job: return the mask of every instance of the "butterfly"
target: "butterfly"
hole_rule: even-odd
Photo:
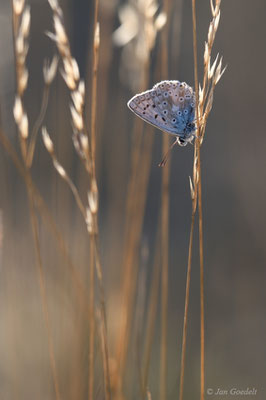
[[[136,95],[128,101],[127,105],[131,111],[148,123],[163,131],[176,136],[176,140],[169,149],[169,152],[177,142],[180,146],[185,146],[192,141],[195,136],[196,125],[195,124],[195,94],[192,88],[184,82],[180,82],[177,80],[166,80],[156,84],[152,89]],[[166,156],[160,165],[163,166],[166,161]]]

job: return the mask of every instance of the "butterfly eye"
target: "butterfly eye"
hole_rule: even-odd
[[[164,115],[167,115],[168,113],[168,111],[167,110],[163,110]]]
[[[167,102],[165,100],[163,103],[164,106],[167,106]]]
[[[181,96],[179,99],[180,102],[183,102],[184,100],[183,96],[182,98]]]
[[[178,111],[178,115],[181,116],[182,116],[182,112],[180,111]]]
[[[188,114],[188,110],[186,108],[184,111],[184,114]]]
[[[168,92],[164,92],[164,97],[168,97]]]
[[[192,101],[191,106],[193,109],[195,106],[195,105]]]
[[[176,119],[174,117],[172,120],[172,123],[176,123]]]

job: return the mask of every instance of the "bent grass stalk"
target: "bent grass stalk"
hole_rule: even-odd
[[[73,130],[72,138],[74,147],[89,177],[88,202],[86,206],[79,201],[77,203],[83,215],[87,228],[91,244],[90,266],[90,323],[89,354],[89,399],[93,399],[94,369],[94,336],[95,316],[94,305],[95,301],[94,296],[94,270],[95,267],[100,289],[100,302],[102,310],[100,314],[105,332],[107,331],[106,323],[105,300],[102,277],[102,268],[100,260],[98,241],[98,193],[95,169],[96,102],[98,53],[100,41],[99,34],[99,25],[97,21],[98,4],[96,0],[94,20],[95,21],[94,32],[93,71],[92,82],[92,92],[93,96],[92,101],[90,136],[88,135],[84,119],[85,86],[84,82],[80,79],[79,68],[77,62],[72,56],[70,47],[63,20],[63,14],[57,0],[48,0],[53,13],[54,27],[56,33],[46,33],[56,44],[63,63],[63,69],[61,73],[70,92],[72,100],[70,104],[70,108],[72,120]],[[73,193],[79,193],[73,182],[69,179],[62,165],[58,163],[54,164],[56,170],[69,186]],[[53,150],[53,144],[47,132],[43,136],[45,147],[52,158],[51,147]],[[106,360],[107,370],[108,374],[108,347],[106,342],[104,347]],[[105,376],[105,385],[108,386],[110,379]],[[105,333],[103,337],[105,341],[108,335]]]
[[[20,160],[14,148],[4,132],[0,129],[0,140],[7,154],[8,154],[25,183],[25,185],[28,178],[30,184],[34,200],[34,206],[38,211],[43,223],[51,233],[55,240],[55,244],[57,245],[58,249],[62,255],[71,274],[71,277],[79,303],[81,307],[87,316],[88,310],[88,297],[80,275],[78,269],[72,262],[65,243],[62,236],[55,223],[43,199],[33,181],[30,175],[28,177],[24,166]]]
[[[222,71],[222,57],[217,66],[218,55],[211,66],[211,53],[220,18],[220,8],[221,0],[215,0],[215,7],[212,0],[210,0],[211,11],[213,19],[210,24],[208,34],[208,38],[205,44],[204,59],[204,68],[203,87],[201,88],[198,82],[197,42],[196,15],[196,1],[192,0],[193,43],[194,67],[194,72],[196,99],[196,111],[197,129],[197,135],[194,148],[193,180],[190,179],[190,184],[192,203],[192,209],[189,245],[185,304],[183,333],[180,380],[180,387],[179,400],[183,400],[185,360],[186,349],[187,327],[189,296],[191,268],[193,240],[193,236],[196,210],[198,206],[199,224],[199,248],[200,270],[200,337],[201,357],[200,368],[201,372],[200,385],[200,392],[201,400],[204,400],[205,390],[205,341],[204,318],[204,269],[203,246],[203,226],[202,203],[201,168],[201,164],[200,149],[204,138],[207,119],[212,107],[214,90],[216,85],[225,71],[225,67]]]
[[[55,362],[54,352],[51,337],[47,300],[42,263],[41,259],[35,207],[36,207],[56,238],[60,249],[67,260],[73,274],[76,273],[74,281],[79,288],[78,293],[79,297],[82,302],[86,296],[80,279],[68,256],[65,244],[39,193],[32,180],[29,170],[32,164],[38,131],[45,114],[48,97],[48,90],[56,72],[57,66],[57,59],[55,58],[50,66],[44,66],[45,85],[41,110],[31,135],[28,141],[28,118],[24,109],[22,97],[27,86],[28,72],[25,65],[25,61],[28,49],[28,37],[30,21],[30,8],[26,7],[23,0],[14,0],[13,5],[14,44],[16,60],[17,94],[14,110],[14,116],[18,129],[23,165],[19,159],[16,152],[4,133],[0,131],[0,139],[26,183],[30,205],[32,226],[35,243],[37,261],[40,275],[40,287],[48,337],[50,360],[56,394],[56,398],[60,400],[60,395]],[[78,135],[78,131],[74,131],[73,142],[84,163],[86,169],[92,179],[88,196],[88,207],[84,209],[75,186],[70,180],[58,160],[54,163],[57,171],[68,182],[89,229],[93,231],[92,243],[96,254],[94,263],[96,268],[100,285],[101,299],[101,307],[105,307],[103,291],[101,268],[97,242],[98,226],[97,222],[98,198],[94,167],[94,159],[89,159],[89,142],[84,135]],[[57,45],[63,59],[64,67],[63,76],[68,86],[72,91],[73,104],[70,108],[74,127],[77,130],[81,129],[83,121],[80,115],[84,96],[84,88],[82,83],[79,79],[78,67],[69,50],[68,42],[61,20],[62,13],[56,0],[51,0],[50,4],[54,12],[54,19],[56,31],[56,35],[49,34],[54,40],[58,39]],[[46,143],[53,151],[53,145],[46,130],[43,134],[46,139]],[[105,318],[105,312],[103,309],[102,316],[106,333],[102,337],[107,340]],[[104,347],[106,360],[108,360],[107,341]],[[75,84],[79,81],[78,89],[74,92]]]
[[[39,282],[42,305],[46,330],[47,332],[49,357],[55,392],[56,400],[61,400],[55,357],[47,299],[47,294],[42,260],[41,256],[39,236],[37,222],[37,217],[34,205],[34,201],[33,192],[31,184],[31,177],[27,160],[28,148],[28,119],[23,102],[23,94],[27,88],[28,78],[28,71],[25,63],[28,51],[28,38],[29,34],[31,17],[30,12],[30,7],[25,5],[25,1],[14,1],[12,9],[13,21],[14,55],[15,53],[16,88],[17,94],[14,107],[14,115],[18,130],[18,134],[20,142],[20,149],[25,171],[25,180],[29,203],[32,231],[34,239],[37,269],[39,277]]]

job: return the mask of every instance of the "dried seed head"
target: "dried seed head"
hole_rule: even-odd
[[[89,149],[88,142],[88,137],[86,135],[82,134],[80,134],[80,140],[82,149],[85,154],[88,152],[88,147]]]
[[[78,81],[80,78],[79,68],[77,63],[75,59],[73,58],[71,58],[72,67],[73,75],[75,80]]]
[[[216,85],[219,81],[221,78],[227,67],[227,66],[224,67],[222,71],[221,72],[222,64],[222,56],[219,63],[219,64],[215,72],[214,77],[214,85]]]
[[[58,160],[54,159],[53,159],[53,164],[55,168],[61,177],[62,176],[64,178],[66,177],[66,173],[64,168],[63,168],[61,164],[59,164]]]
[[[57,43],[57,37],[54,33],[47,31],[45,31],[46,36],[50,38],[53,42]]]
[[[83,80],[80,80],[78,88],[78,90],[83,98],[84,98],[85,94],[85,84]]]
[[[59,8],[60,10],[58,3],[58,1],[56,0],[48,0],[49,3],[51,8],[55,11],[58,12]]]
[[[75,59],[70,57],[65,57],[63,58],[64,70],[64,74],[62,74],[66,82],[68,87],[72,90],[74,90],[76,87],[76,82],[78,82],[80,77],[78,65]]]
[[[23,110],[21,98],[18,96],[16,96],[15,102],[13,110],[14,118],[17,124],[19,124],[22,118],[23,114]]]
[[[205,111],[206,115],[207,117],[210,112],[212,107],[213,101],[213,90],[211,90],[208,97]]]
[[[82,106],[83,100],[80,94],[77,90],[76,90],[71,93],[72,100],[74,104],[74,106],[78,113],[80,113],[82,109]]]
[[[157,16],[158,4],[158,0],[134,0],[126,2],[120,7],[118,12],[121,25],[117,28],[113,34],[113,39],[116,45],[121,46],[126,46],[123,50],[123,56],[122,73],[125,78],[125,82],[132,87],[137,88],[143,79],[144,64],[145,65],[150,56],[150,53],[155,44],[156,37],[159,29],[161,29],[165,23],[166,16],[162,13]]]
[[[18,85],[19,89],[19,93],[21,93],[22,94],[25,90],[27,86],[28,80],[28,71],[25,67],[22,73],[19,77]]]
[[[76,87],[76,83],[74,79],[73,80],[73,75],[69,75],[64,72],[64,70],[60,70],[60,72],[66,84],[70,90],[74,90]]]
[[[94,35],[94,46],[97,50],[99,48],[100,42],[100,26],[99,22],[97,22]]]
[[[71,103],[70,108],[71,113],[72,117],[72,120],[75,127],[78,131],[82,131],[84,126],[83,121],[82,115],[79,113],[77,111],[73,105]]]
[[[95,179],[93,179],[91,185],[90,191],[88,193],[88,204],[92,214],[93,214],[97,213],[98,207],[98,194],[97,185]]]
[[[19,55],[23,53],[24,49],[24,39],[22,35],[19,35],[16,39],[15,46],[16,44],[16,51],[18,54]]]
[[[213,16],[215,15],[215,9],[213,5],[213,0],[210,0],[211,11]]]
[[[200,83],[199,86],[199,104],[202,104],[203,100],[203,94],[204,96],[203,89],[201,87]]]
[[[161,12],[158,16],[155,21],[155,27],[157,31],[161,30],[164,26],[165,25],[167,20],[167,16],[165,12]]]
[[[82,109],[84,104],[84,99],[81,92],[79,91],[79,87],[78,89],[72,92],[71,95],[74,105],[76,109],[79,113],[82,113]]]
[[[208,64],[210,55],[209,54],[209,47],[207,42],[205,42],[204,58],[204,64],[206,65]]]
[[[214,20],[214,30],[216,34],[216,30],[217,31],[220,19],[220,9],[216,16]]]
[[[96,194],[91,192],[88,192],[88,201],[90,209],[92,214],[95,214],[97,212],[98,208],[98,199]]]
[[[83,150],[81,146],[80,140],[81,134],[76,132],[74,132],[72,136],[73,143],[76,150],[79,155],[82,159],[84,159],[84,155]]]
[[[56,34],[57,42],[63,44],[61,45],[66,45],[67,43],[67,36],[63,25],[61,21],[61,20],[57,14],[55,14],[53,18],[54,18],[54,25]]]
[[[212,44],[214,40],[214,36],[215,34],[214,29],[214,25],[213,20],[210,24],[208,34],[208,44],[211,45],[212,45]]]
[[[91,233],[93,232],[93,217],[90,209],[89,208],[88,206],[86,209],[86,223],[88,232]]]
[[[191,194],[191,199],[194,200],[195,194],[192,181],[190,175],[189,177],[190,190]]]
[[[48,152],[51,154],[54,152],[54,146],[49,134],[45,126],[43,126],[42,129],[42,136],[44,144]]]
[[[44,62],[43,70],[44,80],[46,85],[50,85],[52,82],[56,74],[58,65],[58,57],[55,55],[52,60],[51,64],[49,64],[49,60],[46,59]]]
[[[15,14],[19,15],[21,14],[24,7],[25,1],[26,0],[13,0],[13,9],[15,13]]]
[[[24,10],[21,21],[20,29],[20,33],[23,37],[27,37],[29,33],[30,25],[31,16],[30,13],[30,6],[27,6]]]
[[[65,57],[64,56],[63,61],[64,70],[67,75],[71,76],[73,80],[75,80],[74,77],[73,70],[72,66],[71,59],[67,58],[69,57]]]
[[[211,80],[213,76],[215,70],[219,55],[219,53],[218,53],[214,62],[213,63],[211,69],[210,67],[210,63],[208,66],[208,79]]]
[[[21,136],[23,139],[27,139],[28,137],[28,118],[26,114],[27,113],[24,113],[21,120],[19,124],[19,128]]]
[[[198,156],[195,156],[194,160],[193,171],[193,178],[194,188],[196,187],[197,183],[197,172],[198,160]]]

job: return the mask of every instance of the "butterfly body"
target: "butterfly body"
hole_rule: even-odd
[[[176,136],[179,145],[184,146],[193,140],[196,127],[194,122],[195,118],[195,94],[192,88],[184,82],[180,82],[176,80],[170,81],[163,81],[155,85],[152,89],[136,95],[128,102],[128,107],[138,116],[147,122],[163,131]]]

